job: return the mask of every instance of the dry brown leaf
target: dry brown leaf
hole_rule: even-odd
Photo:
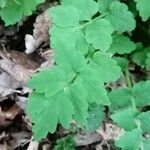
[[[3,113],[5,119],[9,120],[13,120],[22,110],[17,104],[14,104],[8,111],[4,112]]]
[[[15,80],[19,83],[21,84],[19,85],[24,85],[34,72],[33,70],[29,70],[27,69],[23,66],[22,65],[24,64],[20,64],[16,61],[13,60],[16,60],[11,57],[10,59],[8,56],[7,56],[1,53],[0,54],[0,55],[2,59],[0,59],[0,69],[7,73],[9,75]],[[18,54],[18,60],[22,60],[20,62],[22,61],[24,63],[29,64],[27,63],[28,59],[25,60],[27,61],[23,60],[23,57],[20,57],[20,59]]]
[[[7,127],[11,124],[12,124],[12,121],[8,120],[6,120],[5,115],[2,111],[0,107],[0,128]]]
[[[27,149],[28,150],[38,150],[39,144],[37,141],[31,141]]]
[[[29,116],[25,116],[24,115],[23,120],[26,124],[26,128],[30,131],[32,131],[32,123],[31,123],[29,118],[27,117]]]
[[[27,104],[28,100],[28,98],[23,96],[17,96],[16,100],[17,98],[17,103],[16,101],[17,104],[21,109],[25,111],[26,109]],[[28,93],[29,93],[29,92],[28,91]]]
[[[102,140],[102,136],[99,134],[95,132],[91,133],[87,133],[82,135],[83,134],[78,134],[75,136],[75,140],[76,146],[84,146],[99,142],[103,141]]]
[[[9,150],[14,150],[18,147],[20,146],[23,147],[23,146],[31,141],[31,133],[30,132],[26,132],[22,131],[20,132],[10,133],[11,138],[12,137],[8,142],[9,143],[7,143],[10,148]]]
[[[53,66],[54,62],[54,57],[53,59],[54,53],[52,49],[51,49],[49,50],[48,50],[42,53],[41,56],[43,58],[46,60],[45,62],[41,64],[40,68],[37,70],[41,70],[47,68],[51,68]]]
[[[36,21],[34,24],[34,26],[33,35],[31,35],[27,34],[25,37],[26,54],[29,54],[35,51],[41,44],[49,41],[49,34],[48,32],[51,25],[51,20],[47,13],[48,12],[45,12],[41,14],[42,15],[37,16]]]
[[[0,144],[0,150],[9,150],[7,145],[5,144]]]
[[[1,72],[0,75],[0,101],[2,101],[6,99],[7,97],[7,95],[9,95],[15,92],[14,91],[13,89],[16,89],[19,85],[19,83],[13,78],[8,74],[4,72]]]
[[[0,107],[0,127],[6,127],[10,125],[15,117],[22,111],[20,107],[16,104],[14,104],[10,109],[6,111],[2,111]]]
[[[103,138],[104,139],[108,141],[109,140],[114,140],[119,137],[119,136],[123,134],[123,129],[120,128],[113,124],[109,123],[105,123],[105,130],[102,128],[98,129],[97,131]]]
[[[21,66],[22,66],[28,70],[33,70],[33,71],[37,69],[39,67],[40,67],[41,62],[43,62],[42,58],[41,60],[38,59],[40,59],[39,57],[41,56],[36,55],[32,56],[31,54],[30,56],[25,54],[25,53],[13,50],[8,53],[10,59],[12,59],[15,63],[20,65]],[[38,62],[34,61],[35,58],[37,58]],[[34,57],[34,60],[33,58]]]

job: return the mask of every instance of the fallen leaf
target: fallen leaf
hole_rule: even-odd
[[[17,104],[14,104],[8,111],[4,112],[3,113],[5,119],[9,120],[13,120],[22,110]]]
[[[41,56],[41,57],[45,59],[46,61],[42,63],[38,70],[41,70],[47,68],[51,68],[53,66],[54,62],[54,57],[53,59],[54,53],[52,49],[51,49],[49,50],[48,50],[42,53]]]
[[[31,133],[30,132],[26,132],[22,131],[20,132],[10,133],[11,138],[8,142],[8,146],[11,148],[8,150],[14,150],[21,146],[22,147],[26,144],[30,142],[31,140]]]
[[[123,134],[123,129],[120,128],[113,124],[109,123],[105,123],[105,130],[102,128],[98,129],[97,131],[103,138],[104,139],[108,141],[109,140],[114,140],[119,137],[119,136]]]
[[[19,64],[18,64],[9,58],[4,55],[5,54],[0,53],[0,57],[1,55],[2,59],[0,59],[0,69],[7,73],[8,74],[21,85],[24,85],[26,82],[30,77],[33,73],[33,71],[28,70],[24,67]]]
[[[34,24],[34,26],[33,35],[31,35],[27,34],[25,37],[25,44],[26,48],[25,53],[28,54],[32,53],[43,43],[45,43],[49,41],[49,34],[48,32],[51,25],[51,20],[47,13],[48,12],[45,12],[41,14],[42,15],[37,16],[36,20]]]
[[[28,150],[38,150],[39,144],[37,141],[31,141],[27,149]]]
[[[0,129],[6,127],[8,127],[11,123],[12,125],[12,121],[8,120],[6,120],[5,115],[2,111],[0,106]]]
[[[8,74],[6,73],[1,71],[0,76],[0,102],[6,99],[6,96],[11,94],[15,92],[14,91],[13,89],[19,88],[17,87],[21,84],[18,82]]]
[[[83,134],[78,134],[75,136],[75,140],[76,146],[84,146],[99,142],[103,141],[102,140],[102,136],[99,134],[95,132],[91,132],[93,133],[88,133],[81,135]]]

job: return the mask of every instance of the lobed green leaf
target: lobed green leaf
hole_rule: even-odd
[[[137,3],[136,6],[137,10],[139,10],[139,13],[142,18],[143,21],[147,21],[149,19],[150,15],[150,1],[148,0],[133,0]]]
[[[111,34],[113,33],[113,29],[110,23],[105,19],[101,19],[97,20],[87,26],[85,33],[86,33],[86,39],[89,44],[93,44],[94,48],[96,49],[100,49],[102,51],[107,51],[109,49],[111,42],[112,44],[112,39]]]
[[[136,128],[137,127],[136,125],[136,121],[135,123],[136,117],[137,117],[139,113],[138,111],[133,109],[134,108],[128,108],[126,109],[120,110],[116,112],[111,115],[111,119],[119,125],[119,127],[121,127],[127,131],[129,131]]]
[[[112,25],[115,31],[123,32],[127,31],[131,31],[135,29],[135,22],[133,14],[129,11],[127,6],[124,4],[117,1],[115,1],[111,3],[107,16],[105,17]]]
[[[68,5],[75,7],[73,8],[77,8],[79,12],[79,20],[82,21],[86,20],[90,20],[94,14],[96,14],[97,11],[98,13],[98,4],[93,0],[78,0],[80,1],[72,0],[62,0],[62,5],[65,6],[70,6]]]
[[[2,19],[3,20],[4,20],[6,26],[11,25],[16,23],[22,19],[22,17],[31,15],[33,11],[37,10],[36,9],[36,6],[40,3],[44,2],[46,0],[27,0],[29,1],[25,0],[4,0],[1,2],[0,0],[0,7],[1,7],[0,11],[0,15]]]
[[[117,54],[122,54],[131,53],[134,49],[135,51],[136,47],[135,43],[130,40],[131,39],[126,36],[122,35],[114,34],[113,37],[113,42],[110,47],[109,49],[109,53],[110,51],[112,54],[119,53]]]
[[[142,144],[141,143],[141,131],[138,129],[134,129],[131,131],[123,133],[125,134],[119,138],[115,143],[115,145],[123,150],[136,150],[140,148]]]

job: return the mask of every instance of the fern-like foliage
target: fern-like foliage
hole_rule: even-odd
[[[65,128],[69,128],[72,121],[74,120],[79,124],[91,131],[96,130],[102,122],[105,117],[104,106],[109,106],[111,114],[110,118],[120,127],[124,129],[124,134],[115,141],[115,145],[123,150],[150,150],[150,139],[143,135],[150,132],[150,111],[143,111],[146,106],[150,105],[150,80],[132,84],[131,77],[129,70],[129,64],[128,57],[135,64],[149,71],[150,69],[150,46],[145,47],[140,43],[134,43],[129,37],[136,26],[135,16],[138,14],[145,23],[150,17],[150,0],[134,0],[130,2],[125,2],[122,0],[60,0],[60,5],[51,8],[47,12],[52,20],[52,26],[49,31],[50,37],[50,45],[55,53],[55,65],[51,68],[43,70],[33,76],[28,83],[29,87],[34,90],[29,96],[29,101],[27,109],[30,118],[33,123],[33,130],[35,139],[39,140],[45,137],[49,132],[54,134],[59,123]],[[45,0],[0,0],[0,18],[4,21],[6,26],[14,24],[20,21],[23,17],[31,15],[39,4],[45,2]],[[104,86],[119,79],[121,74],[126,76],[127,87],[118,88],[108,93]],[[74,149],[75,144],[72,137],[67,137],[57,141],[56,149]],[[141,28],[144,32],[148,32],[142,26]],[[126,4],[129,4],[129,10]],[[117,53],[116,57],[113,56]]]
[[[116,145],[124,150],[130,149],[134,150],[139,149],[148,150],[145,145],[145,141],[147,141],[148,140],[141,136],[144,133],[149,133],[150,131],[150,124],[149,126],[150,118],[150,111],[144,112],[140,111],[142,106],[143,107],[149,105],[150,105],[150,98],[149,94],[150,90],[150,82],[149,80],[147,81],[143,81],[138,83],[133,86],[133,88],[122,88],[112,91],[109,95],[111,103],[111,107],[113,111],[113,113],[111,116],[112,120],[125,130],[125,131],[124,135],[119,138],[115,143]]]
[[[150,98],[148,94],[150,89],[150,82],[148,81],[138,83],[131,87],[132,86],[114,90],[108,95],[104,84],[116,81],[121,76],[121,68],[124,73],[129,76],[128,65],[128,60],[122,57],[115,59],[111,56],[114,54],[125,55],[133,52],[132,58],[136,64],[140,62],[138,51],[134,51],[139,47],[125,35],[122,34],[125,32],[130,32],[135,29],[136,22],[132,13],[128,9],[127,5],[117,0],[80,0],[76,1],[70,0],[61,0],[61,5],[52,8],[48,11],[53,23],[49,32],[51,37],[50,44],[55,53],[55,65],[50,69],[44,70],[33,76],[33,77],[28,84],[33,90],[29,97],[28,109],[27,110],[32,122],[34,123],[33,128],[34,136],[38,141],[49,133],[54,133],[58,124],[61,124],[64,128],[68,128],[73,120],[84,126],[92,130],[99,125],[104,116],[103,110],[103,106],[110,105],[112,113],[111,118],[116,123],[125,130],[125,134],[115,142],[115,145],[125,150],[136,150],[141,148],[142,150],[149,145],[147,139],[142,137],[142,133],[149,132],[148,116],[150,112],[142,112],[140,108],[150,104]],[[89,121],[95,122],[95,126],[91,125]],[[149,59],[143,62],[148,65]],[[145,56],[149,58],[149,53]],[[90,106],[95,104],[94,108]],[[143,11],[140,7],[139,11]],[[139,4],[137,1],[137,8]]]
[[[45,1],[46,0],[0,0],[0,16],[4,21],[6,26],[14,24],[17,22],[19,22],[22,18],[22,17],[31,15],[32,13],[32,12],[36,10],[36,6],[41,3]]]
[[[110,104],[104,84],[118,79],[121,73],[120,67],[118,66],[116,62],[107,51],[108,51],[113,41],[112,33],[115,31],[132,31],[135,27],[135,21],[131,12],[129,12],[125,4],[118,2],[112,2],[105,13],[99,15],[99,4],[93,0],[82,0],[78,1],[67,0],[63,0],[61,5],[51,8],[48,12],[52,19],[53,23],[51,30],[50,28],[51,42],[51,46],[55,52],[55,57],[56,65],[51,69],[42,71],[33,77],[29,82],[29,86],[35,90],[30,96],[30,100],[28,106],[28,112],[34,124],[33,130],[36,139],[40,139],[46,136],[48,132],[54,133],[59,122],[63,127],[68,128],[73,119],[82,125],[87,125],[88,109],[92,103],[104,105],[108,105]],[[130,22],[130,26],[119,21],[120,18],[124,19],[124,15],[120,14],[116,15],[110,13],[109,9],[114,9],[115,13],[123,9],[124,14],[129,16],[125,18]],[[119,19],[113,25],[112,19]],[[129,51],[133,50],[132,42]],[[126,38],[129,43],[131,42]]]

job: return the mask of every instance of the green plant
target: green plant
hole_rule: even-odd
[[[29,97],[30,101],[29,101],[27,111],[33,123],[33,130],[35,138],[38,140],[45,137],[49,132],[54,133],[58,124],[61,124],[65,128],[69,128],[71,122],[74,120],[82,125],[93,129],[94,127],[88,124],[89,120],[94,118],[89,115],[94,114],[96,122],[100,123],[104,116],[103,110],[103,106],[110,106],[112,112],[111,119],[124,129],[125,133],[115,143],[116,145],[124,150],[134,150],[138,149],[147,150],[150,144],[149,140],[143,137],[141,133],[150,132],[149,121],[150,113],[141,111],[143,107],[150,104],[150,99],[149,95],[150,89],[150,81],[144,81],[132,85],[131,76],[128,65],[128,57],[131,57],[135,63],[146,68],[149,68],[149,48],[143,48],[142,53],[145,57],[140,57],[137,44],[132,41],[128,33],[135,29],[136,23],[134,16],[125,3],[123,3],[118,0],[80,0],[76,1],[70,0],[62,0],[61,5],[52,8],[48,11],[53,23],[50,33],[51,37],[50,44],[55,53],[55,64],[52,68],[40,71],[38,74],[34,75],[28,84],[33,90]],[[144,22],[150,17],[149,0],[135,0],[137,9]],[[114,90],[108,94],[105,87],[108,83],[116,81],[122,74],[125,74],[127,85],[129,87]],[[120,57],[114,57],[112,56],[118,53]],[[92,109],[93,102],[96,107]],[[6,4],[0,3],[1,7]],[[100,110],[96,108],[100,106]]]
[[[144,112],[142,111],[142,107],[146,106],[150,104],[150,99],[149,95],[150,89],[150,81],[143,81],[136,84],[132,87],[128,83],[128,87],[125,87],[114,90],[109,94],[110,102],[111,100],[111,105],[110,107],[113,112],[112,116],[111,117],[115,123],[116,122],[119,126],[120,127],[124,129],[125,131],[124,135],[119,138],[115,143],[116,145],[124,150],[132,149],[135,150],[140,148],[141,149],[146,150],[148,149],[144,148],[147,143],[147,138],[146,140],[143,136],[142,138],[142,133],[149,133],[150,131],[150,124],[149,126],[150,118],[150,111]],[[150,141],[149,139],[149,143],[150,145]]]
[[[139,149],[144,150],[148,150],[150,145],[150,140],[143,135],[150,132],[150,111],[143,111],[145,107],[150,104],[150,80],[136,83],[132,82],[132,76],[129,70],[129,57],[135,64],[148,71],[150,71],[150,47],[148,46],[144,47],[142,43],[134,43],[130,37],[130,33],[136,28],[136,22],[135,18],[138,13],[143,21],[148,21],[150,14],[150,0],[134,0],[125,4],[123,0],[80,0],[76,1],[70,0],[61,0],[61,5],[50,9],[48,12],[53,22],[52,28],[50,30],[51,39],[50,40],[51,46],[55,52],[55,65],[50,69],[43,70],[37,74],[30,80],[28,84],[33,90],[29,97],[30,99],[27,111],[34,125],[33,130],[35,137],[38,140],[46,136],[48,132],[54,133],[59,122],[64,128],[69,128],[70,124],[73,120],[84,126],[89,130],[96,130],[102,122],[105,116],[104,111],[104,106],[109,106],[111,113],[110,118],[119,125],[118,126],[124,129],[124,133],[114,144],[124,150],[134,150]],[[46,0],[0,0],[0,16],[2,20],[4,20],[6,26],[14,24],[22,19],[22,17],[31,15],[33,11],[35,11],[38,4],[42,3]],[[106,86],[108,83],[116,81],[121,75],[125,75],[127,87],[112,90],[111,92],[107,94]],[[65,149],[68,137],[60,141],[56,147],[59,149]]]
[[[4,21],[6,25],[6,26],[14,24],[22,19],[22,17],[31,15],[33,11],[37,10],[36,9],[36,6],[41,3],[45,1],[46,0],[0,0],[0,16]]]
[[[75,142],[73,136],[69,135],[67,136],[57,140],[56,143],[55,148],[54,146],[54,150],[75,150]]]
[[[112,14],[105,13],[97,16],[91,19],[98,11],[98,3],[92,0],[70,1],[63,0],[62,5],[50,9],[49,13],[52,18],[53,24],[52,28],[50,29],[51,41],[51,46],[55,51],[55,57],[56,65],[51,69],[43,70],[29,81],[29,86],[36,90],[30,95],[30,100],[28,106],[28,112],[32,120],[35,124],[33,129],[36,139],[39,139],[46,136],[48,132],[54,133],[59,122],[63,127],[68,128],[72,120],[75,119],[80,125],[87,125],[88,109],[92,103],[104,105],[109,105],[110,103],[104,85],[106,83],[117,80],[121,74],[120,68],[110,54],[106,52],[109,48],[112,42],[112,34],[114,30],[110,22],[106,19],[109,15],[110,19]],[[125,8],[125,13],[129,14],[129,20],[132,20],[133,24],[128,30],[135,27],[135,21],[132,14],[127,9],[125,5],[119,2],[114,2],[113,5],[116,5],[120,10],[120,6]],[[45,120],[49,122],[48,124],[45,124]],[[129,28],[124,25],[124,29]],[[78,10],[84,11],[82,13]],[[84,9],[80,8],[84,7]]]

